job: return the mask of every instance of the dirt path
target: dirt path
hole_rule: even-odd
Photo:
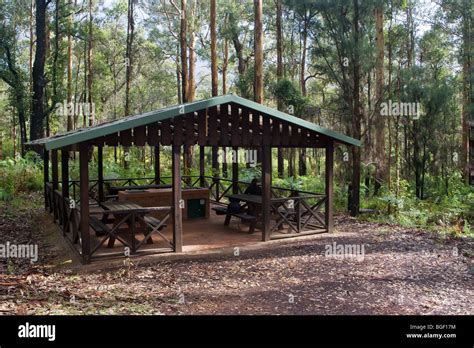
[[[439,239],[433,233],[356,221],[342,215],[336,220],[337,232],[331,235],[323,235],[286,244],[272,245],[261,250],[243,251],[237,257],[232,253],[215,257],[187,260],[161,260],[151,265],[129,264],[118,269],[77,274],[66,268],[55,272],[48,267],[61,251],[56,245],[40,242],[40,250],[49,255],[35,265],[25,264],[10,267],[2,260],[0,264],[0,313],[9,314],[249,314],[474,314],[474,276],[468,272],[472,265],[473,241],[466,239]],[[34,218],[42,219],[43,213],[40,207],[30,212],[29,222],[18,223],[1,209],[0,240],[27,240],[31,242],[40,240],[45,227],[32,227]],[[364,247],[364,255],[357,257],[326,255],[327,247],[337,245]]]

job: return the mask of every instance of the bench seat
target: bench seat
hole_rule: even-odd
[[[231,215],[241,219],[245,221],[251,222],[256,220],[256,217],[252,215],[244,213],[232,213]]]
[[[95,216],[90,216],[89,219],[89,223],[90,225],[96,233],[97,236],[107,235],[107,227],[100,219]]]
[[[227,208],[225,207],[213,207],[212,210],[214,210],[216,213],[216,215],[226,215],[227,213]]]
[[[152,216],[148,216],[148,215],[144,217],[144,220],[154,228],[158,226],[161,222],[160,220]],[[164,225],[160,226],[159,230],[161,230],[167,226],[166,224],[162,224]]]

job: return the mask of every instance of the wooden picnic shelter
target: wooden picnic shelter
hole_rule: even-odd
[[[149,242],[149,232],[144,233],[144,240],[132,245],[121,239],[118,226],[110,227],[104,215],[116,215],[116,220],[132,221],[133,234],[140,226],[158,234],[168,222],[172,227],[172,238],[168,241],[169,247],[161,251],[183,252],[183,207],[182,194],[183,186],[209,188],[213,203],[222,204],[228,196],[242,194],[246,184],[239,180],[238,162],[232,163],[232,180],[205,175],[206,162],[204,153],[208,147],[212,148],[212,166],[217,167],[217,148],[248,149],[258,149],[262,172],[261,184],[262,194],[258,202],[261,206],[261,217],[259,224],[262,241],[278,238],[275,233],[284,226],[291,225],[294,231],[287,236],[294,236],[319,232],[331,232],[333,228],[333,183],[334,147],[338,144],[349,146],[360,146],[360,141],[280,111],[234,95],[224,95],[149,112],[33,141],[27,145],[43,153],[44,163],[44,186],[45,206],[52,214],[65,235],[75,245],[84,263],[89,263],[95,252],[106,242],[112,243],[116,239],[131,247],[133,252]],[[119,147],[148,146],[154,147],[154,177],[142,182],[140,178],[126,178],[113,190],[120,193],[120,186],[150,187],[157,190],[162,186],[172,190],[171,206],[150,208],[128,205],[112,201],[104,186],[113,180],[104,178],[103,163],[103,146]],[[272,148],[325,148],[325,191],[321,193],[300,192],[296,197],[291,191],[272,186]],[[181,157],[184,148],[199,145],[199,175],[194,177],[182,173]],[[160,172],[160,156],[163,146],[170,146],[172,159],[171,177],[165,179]],[[70,181],[69,164],[71,151],[79,153],[79,168],[80,176],[78,182]],[[97,180],[90,180],[89,164],[93,150],[97,152]],[[95,245],[91,239],[90,228],[102,230],[103,236]],[[150,211],[159,211],[164,218],[158,219],[149,216]],[[275,213],[279,216],[276,223],[270,220]],[[98,203],[102,210],[97,212],[95,207]],[[103,209],[108,209],[109,214],[104,214]],[[290,201],[293,207],[287,208]]]

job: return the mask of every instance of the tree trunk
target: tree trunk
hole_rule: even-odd
[[[383,8],[383,2],[379,1],[375,10],[376,30],[376,49],[377,53],[376,60],[376,75],[375,88],[376,100],[374,118],[375,116],[375,156],[376,160],[375,191],[376,195],[379,191],[380,186],[387,182],[387,163],[385,145],[385,120],[380,111],[380,106],[383,99],[384,81],[384,55]]]
[[[189,43],[189,70],[188,91],[187,102],[192,102],[195,98],[195,62],[195,42],[196,38],[195,29],[195,24],[194,20],[195,16],[196,0],[193,0],[192,5],[191,12],[189,18],[191,22],[189,26],[190,31],[189,36],[190,36]]]
[[[73,16],[72,11],[72,0],[68,0],[68,9],[69,13],[67,31],[68,29],[67,38],[67,96],[67,102],[69,106],[72,101],[72,72],[73,68],[72,64],[72,37],[71,33],[72,29],[72,20]],[[68,111],[67,120],[67,131],[73,130],[73,115]]]
[[[303,29],[301,37],[302,41],[301,48],[301,53],[300,76],[300,84],[301,92],[302,96],[306,96],[307,92],[306,91],[306,82],[305,78],[306,62],[307,41],[308,33],[308,26],[309,18],[308,13],[309,12],[305,11],[303,21]],[[306,149],[302,148],[298,150],[299,155],[298,166],[298,171],[300,176],[304,176],[307,174],[306,157]]]
[[[191,11],[188,20],[190,20],[189,29],[189,63],[188,92],[186,102],[190,102],[194,101],[195,97],[195,36],[195,20],[196,0],[193,0],[191,4]],[[191,169],[193,166],[194,146],[185,146],[184,157],[184,171],[185,175],[191,175]],[[191,186],[191,178],[187,178],[187,184]]]
[[[307,157],[306,152],[307,154],[306,148],[302,148],[300,149],[299,166],[299,175],[302,176],[306,176],[307,174],[307,166],[306,161]]]
[[[416,198],[422,199],[422,177],[421,179],[422,171],[422,162],[420,158],[420,149],[419,138],[418,123],[415,119],[413,122],[413,129],[414,149],[413,156],[415,175]]]
[[[227,78],[228,58],[228,42],[227,38],[225,39],[224,40],[224,59],[222,69],[222,93],[223,95],[227,94]]]
[[[13,157],[15,162],[16,162],[17,154],[17,139],[16,124],[14,116],[12,119],[12,127],[11,132],[13,147]],[[0,159],[1,161],[1,156]]]
[[[181,66],[181,83],[182,103],[186,103],[188,94],[188,77],[187,54],[187,31],[186,0],[181,0],[181,13],[180,30],[180,34]]]
[[[2,79],[12,88],[15,101],[15,107],[18,117],[18,121],[20,128],[21,155],[23,156],[25,151],[24,146],[27,140],[26,118],[25,103],[25,92],[20,74],[16,66],[16,62],[14,56],[12,56],[10,48],[7,44],[4,46],[6,57],[6,61],[9,72],[10,72],[9,77],[6,76]]]
[[[415,55],[414,56],[415,39],[413,15],[413,10],[411,5],[409,4],[406,11],[406,24],[409,34],[409,39],[407,42],[407,68],[409,69],[412,67]],[[409,178],[411,176],[413,164],[415,161],[410,158],[411,154],[409,143],[410,123],[406,121],[403,126],[403,133],[404,137],[403,142],[403,149],[405,161],[405,178]],[[400,94],[402,84],[400,71],[399,70],[398,89]],[[413,149],[413,154],[415,151]],[[399,100],[400,102],[400,95]]]
[[[282,0],[276,0],[276,21],[277,59],[277,79],[281,80],[283,76],[283,43],[282,20]],[[283,150],[279,147],[277,150],[277,161],[278,175],[281,179],[284,175],[284,163]],[[277,109],[281,111],[283,110],[283,104],[280,97],[277,102]]]
[[[176,46],[177,53],[176,54],[176,75],[177,89],[178,103],[181,104],[182,102],[181,80],[180,60],[180,47],[179,42]]]
[[[55,0],[54,24],[54,47],[53,60],[51,72],[52,78],[52,95],[51,97],[53,106],[58,102],[57,98],[58,94],[58,73],[59,67],[58,69],[59,51],[59,44],[61,40],[61,34],[59,26],[60,16],[60,0]]]
[[[398,116],[395,123],[395,162],[395,195],[398,199],[399,194],[400,182],[400,151],[399,140],[400,124],[400,120]],[[392,87],[392,77],[393,69],[392,65],[393,55],[393,49],[392,42],[393,41],[389,40],[388,45],[388,88],[389,100],[391,100],[393,95]],[[392,27],[393,9],[393,5],[391,2],[390,7],[390,15],[389,34],[393,33],[392,32]],[[390,164],[388,168],[390,174]],[[391,152],[391,146],[389,150]]]
[[[302,35],[302,49],[301,47],[302,53],[301,57],[300,76],[300,81],[301,91],[303,96],[306,96],[307,93],[306,88],[305,72],[306,66],[306,55],[307,47],[308,25],[308,16],[306,12],[304,16],[304,21]]]
[[[211,0],[210,9],[210,14],[211,58],[211,80],[212,85],[211,92],[213,97],[218,95],[218,81],[217,58],[217,42],[216,19],[216,0]],[[227,66],[228,62],[228,47],[227,38],[224,41],[224,51],[223,53],[224,57],[222,69],[222,93],[225,94],[227,93],[226,88]],[[212,146],[212,152],[211,159],[213,171],[212,176],[217,175],[216,170],[218,170],[217,156],[218,150],[218,146]],[[226,24],[227,17],[226,15],[225,22]]]
[[[34,29],[33,20],[35,8],[35,0],[31,0],[30,15],[29,26],[30,30],[29,45],[29,88],[31,95],[33,91],[33,72],[32,74],[33,68],[33,53],[35,40],[34,35]]]
[[[263,90],[263,36],[262,13],[262,0],[254,0],[255,26],[254,24],[255,44],[254,50],[255,52],[255,64],[254,87],[254,100],[258,103],[263,103],[263,99],[264,95]]]
[[[216,0],[210,0],[210,26],[211,48],[211,80],[212,88],[211,86],[212,96],[218,96],[218,81],[217,58],[217,43],[216,20]]]
[[[46,0],[36,0],[36,49],[33,67],[33,90],[32,111],[30,121],[30,140],[38,139],[44,136],[44,125],[43,123],[45,115],[44,108],[44,90],[46,83],[44,72],[46,53]]]
[[[353,0],[354,11],[353,20],[353,33],[354,43],[353,66],[353,117],[352,121],[353,135],[354,139],[361,139],[361,116],[360,93],[360,78],[359,43],[359,7],[358,0]],[[351,215],[354,216],[358,215],[360,203],[360,169],[361,155],[360,148],[354,145],[352,148],[353,169],[352,182],[352,194]]]
[[[469,123],[470,116],[474,110],[470,110],[470,107],[474,107],[470,105],[472,96],[471,97],[470,84],[470,62],[470,36],[469,23],[469,9],[470,8],[465,8],[465,12],[462,23],[463,23],[463,53],[462,57],[463,63],[463,68],[462,72],[463,76],[462,83],[463,98],[462,109],[462,137],[461,160],[461,168],[464,180],[467,185],[469,183],[470,173],[468,153],[469,153]],[[466,0],[467,7],[470,6]]]
[[[93,55],[92,51],[93,45],[93,16],[92,12],[93,8],[93,0],[89,0],[89,22],[88,43],[87,60],[88,72],[87,83],[88,97],[87,101],[89,105],[88,114],[89,112],[89,126],[93,126],[95,121],[94,109],[93,98],[93,67],[92,69]]]
[[[238,35],[239,33],[238,32],[234,32],[232,37],[232,41],[235,49],[238,62],[238,70],[239,76],[241,76],[246,72],[247,68],[247,60],[244,58],[243,53],[243,46],[239,39]]]
[[[130,103],[130,95],[132,74],[133,64],[133,56],[132,52],[133,48],[134,30],[134,0],[128,0],[127,25],[127,35],[126,58],[126,74],[125,107],[124,112],[125,116],[129,116],[131,112]],[[124,147],[124,168],[128,170],[129,160],[129,147]]]
[[[293,148],[291,148],[287,151],[289,152],[288,159],[288,176],[290,177],[294,177],[296,176],[295,167],[295,149]]]
[[[26,113],[25,106],[25,97],[23,88],[19,80],[18,86],[15,90],[16,105],[19,125],[20,131],[20,152],[23,157],[25,153],[25,144],[27,141]]]
[[[291,27],[290,44],[290,54],[289,65],[290,73],[291,80],[295,80],[297,78],[296,75],[296,70],[297,64],[295,64],[296,59],[295,48],[295,41],[296,15],[295,11],[293,11],[293,15],[291,23]]]
[[[132,54],[134,35],[134,0],[128,0],[128,18],[127,35],[126,58],[126,68],[125,101],[125,107],[124,112],[125,116],[129,116],[131,112],[130,103],[130,98],[131,84],[133,65],[133,54]]]

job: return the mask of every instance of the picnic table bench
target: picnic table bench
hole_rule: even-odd
[[[108,247],[112,248],[117,240],[126,246],[129,246],[134,253],[139,247],[145,243],[149,244],[153,243],[151,236],[153,233],[157,233],[169,243],[171,243],[160,231],[166,227],[166,221],[169,215],[165,219],[161,220],[148,215],[151,211],[164,210],[170,211],[172,207],[143,207],[135,203],[123,201],[114,201],[110,202],[103,202],[99,205],[105,210],[91,214],[89,220],[89,224],[96,233],[96,235],[106,235],[107,237],[102,240],[101,244],[108,239]],[[144,237],[143,241],[138,241],[135,237],[137,232],[143,233]],[[101,219],[95,215],[102,215]],[[113,215],[112,220],[108,216]],[[107,225],[111,223],[113,227]]]
[[[299,233],[312,224],[312,219],[315,219],[322,224],[324,223],[316,213],[324,201],[324,195],[312,194],[302,196],[286,197],[271,197],[270,202],[271,219],[275,220],[275,224],[271,227],[271,232],[283,229],[284,225],[288,226],[289,230]],[[228,225],[231,217],[234,216],[245,219],[250,222],[250,226],[249,233],[253,233],[257,223],[261,222],[262,200],[262,196],[249,194],[234,194],[225,196],[230,200],[242,202],[249,206],[253,206],[253,215],[248,214],[240,215],[243,213],[229,213],[226,208],[215,208],[216,213],[221,215],[226,214],[226,219],[224,224]],[[305,201],[308,199],[319,199],[316,203],[310,205]]]
[[[254,232],[255,228],[255,224],[253,223],[258,219],[254,216],[243,212],[236,213],[238,212],[232,213],[234,212],[228,212],[228,209],[224,207],[213,207],[212,209],[215,211],[217,215],[226,215],[224,225],[227,226],[229,225],[231,217],[235,217],[241,219],[241,221],[248,223],[250,223],[249,234]]]

